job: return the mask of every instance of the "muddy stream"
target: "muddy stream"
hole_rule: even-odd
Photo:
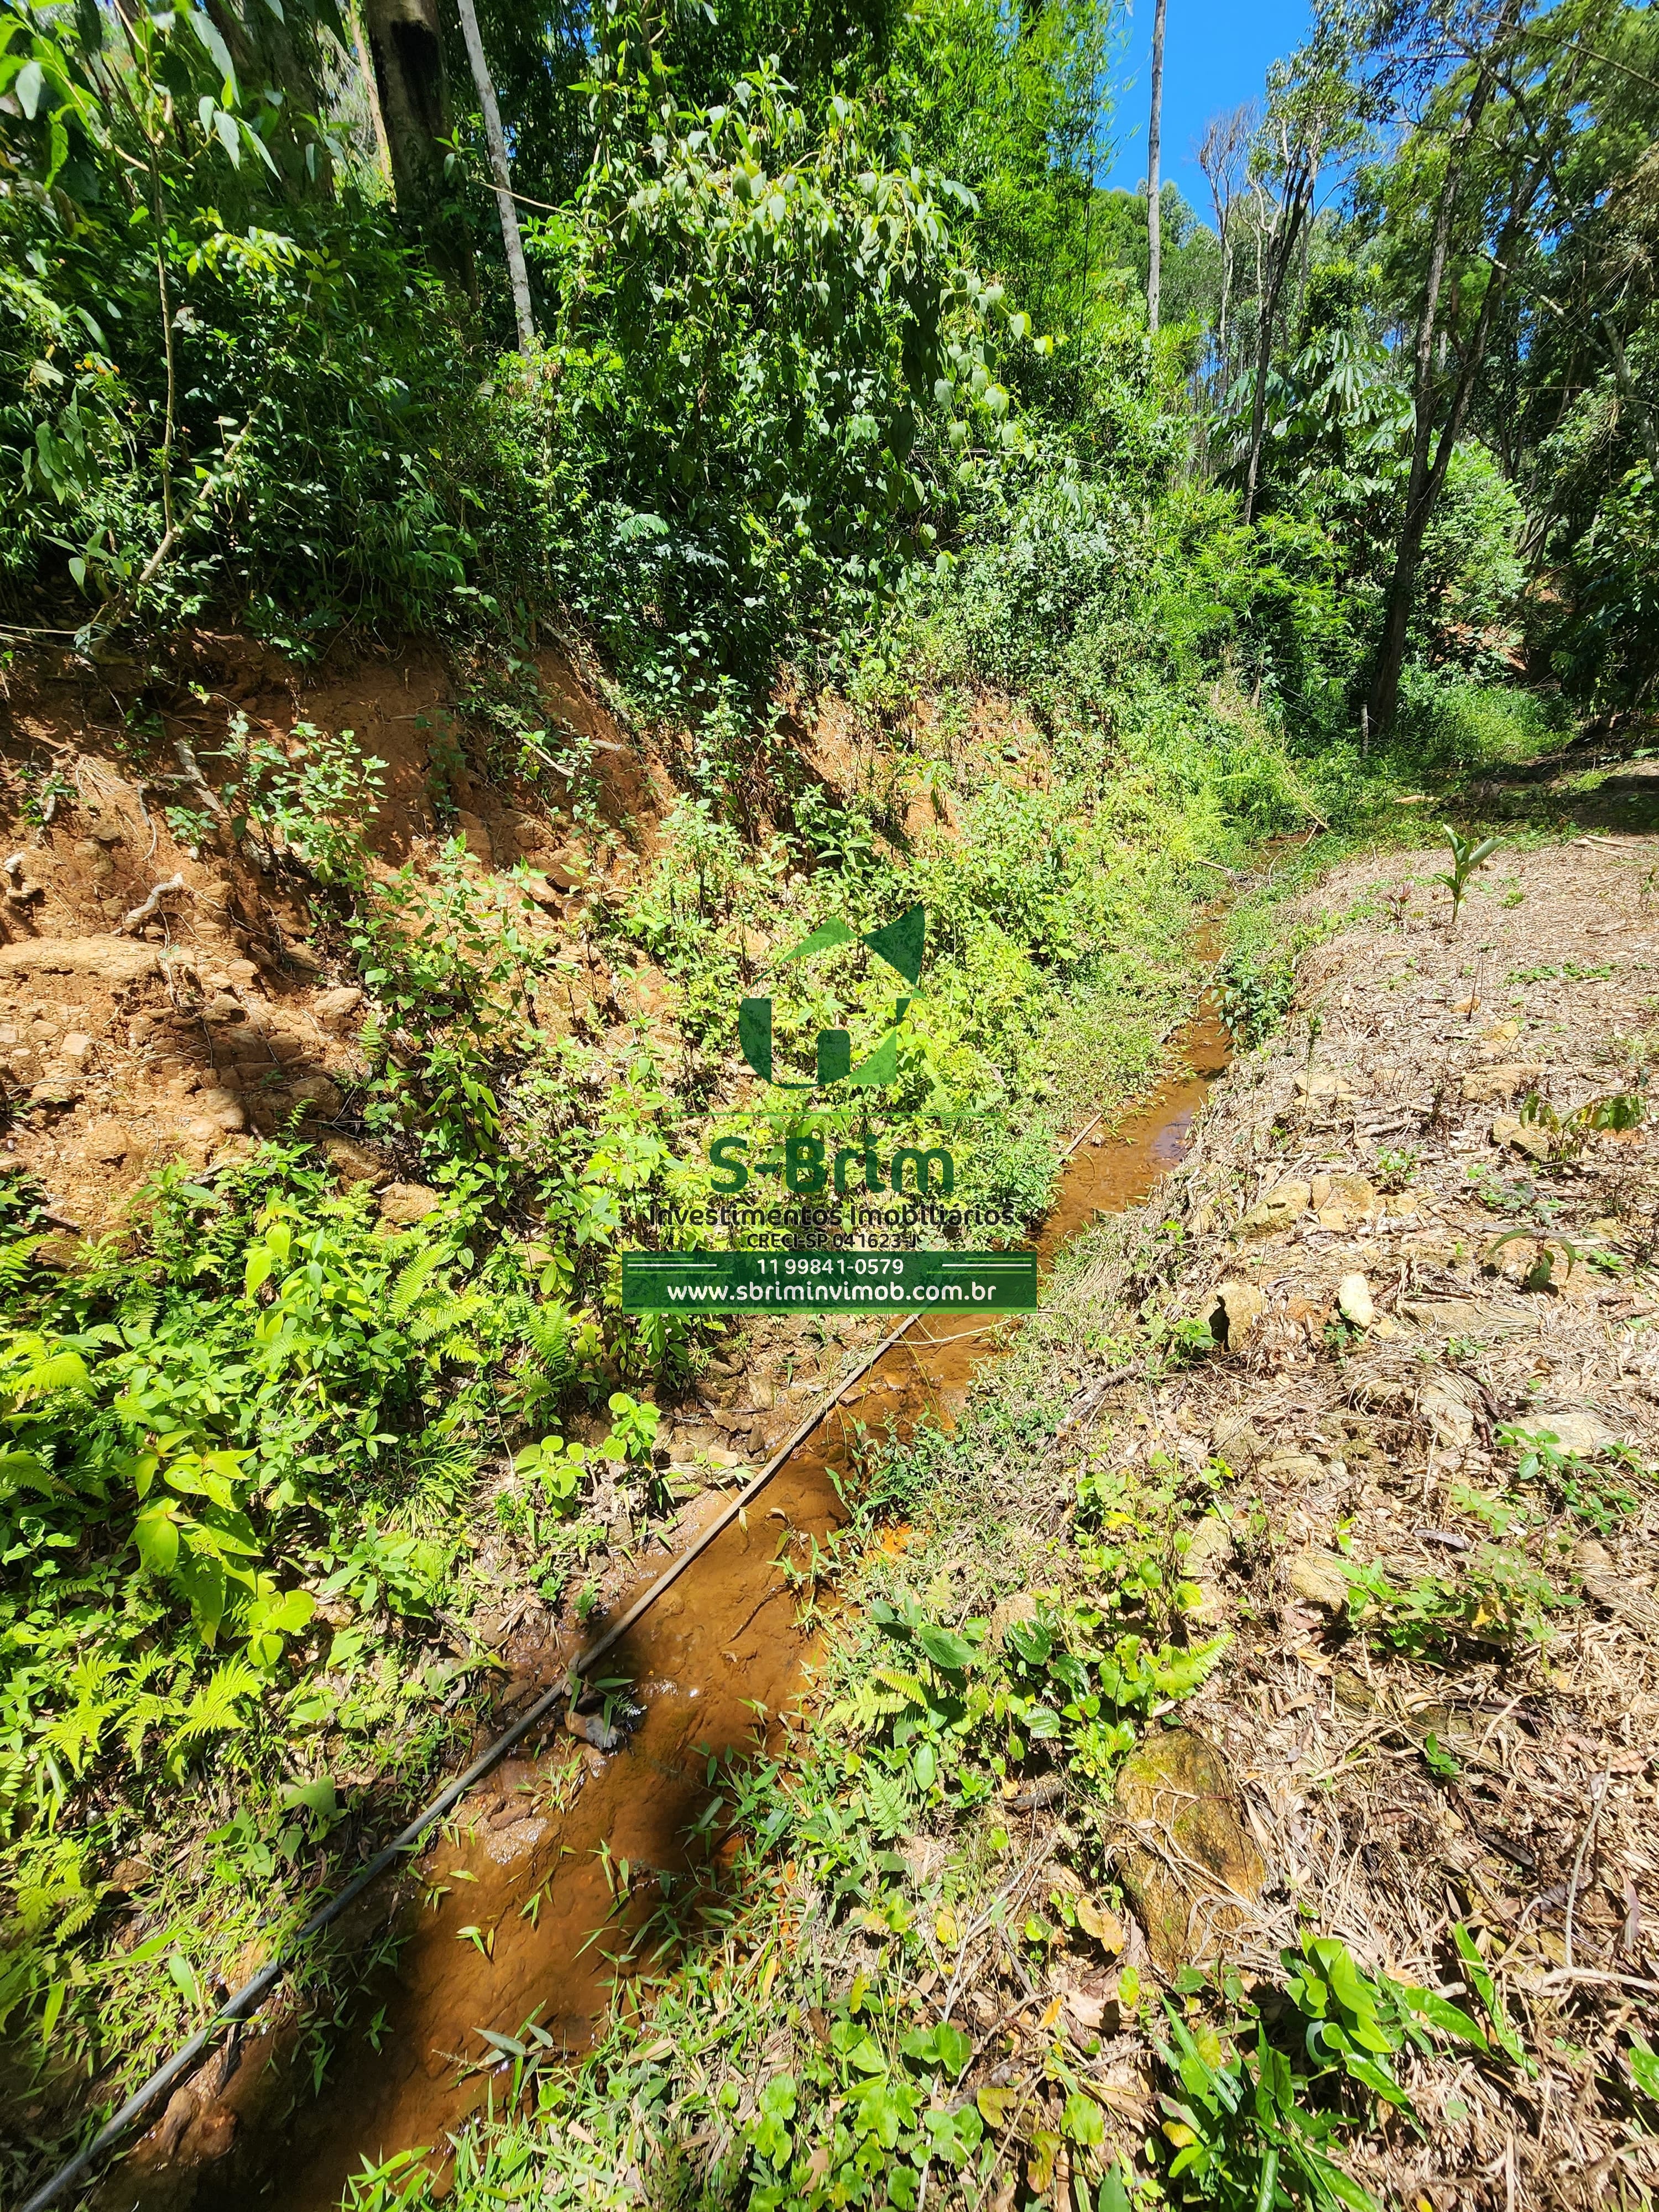
[[[111,2171],[93,2196],[98,2212],[227,2212],[254,2203],[272,2212],[333,2212],[353,2172],[411,2147],[435,2148],[500,2084],[494,2072],[471,2070],[486,2052],[478,2029],[514,2036],[532,2016],[573,2053],[589,2045],[607,2014],[614,1969],[607,1954],[656,1899],[652,1881],[639,1907],[616,1912],[606,1864],[685,1874],[712,1865],[687,1834],[708,1805],[710,1756],[754,1750],[757,1703],[774,1717],[799,1702],[812,1654],[778,1556],[791,1550],[798,1561],[845,1517],[833,1478],[848,1470],[858,1428],[906,1435],[926,1414],[948,1424],[978,1364],[994,1352],[1002,1323],[941,1315],[920,1317],[793,1450],[740,1524],[731,1523],[635,1626],[599,1671],[632,1680],[645,1716],[623,1750],[605,1759],[586,1750],[572,1767],[570,1738],[551,1726],[545,1752],[507,1759],[475,1790],[410,1881],[385,1882],[349,1923],[349,1940],[364,1950],[396,1931],[404,1938],[395,1965],[379,1974],[356,2027],[337,2035],[319,2095],[313,2093],[310,2060],[291,2028],[246,2033],[231,2065],[218,2058]],[[1156,1095],[1072,1154],[1036,1248],[1045,1261],[1093,1217],[1133,1206],[1182,1158],[1206,1086],[1227,1064],[1227,1039],[1217,1021],[1202,1012],[1178,1036],[1181,1064]],[[689,1544],[724,1502],[716,1492],[696,1502],[676,1531]],[[445,1893],[423,1905],[420,1880]],[[726,1853],[715,1850],[711,1872],[718,1882]]]

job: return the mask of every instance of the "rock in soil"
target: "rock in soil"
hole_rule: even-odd
[[[1126,1763],[1118,1778],[1115,1804],[1121,1820],[1116,1843],[1119,1877],[1146,1931],[1152,1958],[1161,1972],[1170,1976],[1187,1962],[1212,1966],[1226,1947],[1226,1937],[1249,1923],[1268,1874],[1260,1851],[1242,1823],[1229,1773],[1219,1753],[1194,1729],[1181,1727],[1150,1736]]]

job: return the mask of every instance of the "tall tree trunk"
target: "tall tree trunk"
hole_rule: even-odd
[[[446,155],[453,128],[437,0],[363,0],[363,12],[398,208],[421,225],[433,264],[451,281],[476,298],[476,287],[470,244],[446,210]]]
[[[332,166],[319,119],[325,112],[316,23],[298,8],[279,18],[265,0],[207,0],[206,12],[224,40],[243,85],[280,93],[283,101],[264,139],[289,199],[328,198],[333,194]]]
[[[497,104],[483,46],[474,0],[457,0],[465,41],[483,112],[510,283],[520,353],[527,357],[535,346],[535,331],[529,283],[512,190],[508,158]]]
[[[1148,137],[1148,207],[1149,270],[1147,295],[1149,331],[1155,336],[1158,330],[1161,277],[1161,217],[1160,189],[1161,110],[1165,31],[1166,0],[1156,0],[1152,36],[1151,106]]]
[[[1510,276],[1502,256],[1493,264],[1468,353],[1462,358],[1445,428],[1432,466],[1428,456],[1436,420],[1436,331],[1465,161],[1493,89],[1493,55],[1520,13],[1520,0],[1509,0],[1452,138],[1437,198],[1411,370],[1411,465],[1405,484],[1405,509],[1371,682],[1371,728],[1387,735],[1401,698],[1401,676],[1422,544],[1450,462],[1454,422],[1460,428],[1491,327],[1491,315]],[[1504,235],[1508,238],[1521,204],[1513,203]],[[1525,199],[1538,190],[1534,180]]]
[[[364,23],[360,0],[352,0],[349,24],[377,149],[378,166],[388,192],[395,194],[390,146],[376,83],[368,33]]]
[[[1395,713],[1421,550],[1428,526],[1443,489],[1447,473],[1485,355],[1496,312],[1504,296],[1522,226],[1544,173],[1540,166],[1516,186],[1498,243],[1474,331],[1459,363],[1448,410],[1430,463],[1425,438],[1425,465],[1414,497],[1409,495],[1389,587],[1383,634],[1373,679],[1370,704],[1372,724],[1387,728]]]
[[[1247,526],[1254,520],[1265,430],[1267,389],[1279,297],[1294,254],[1297,240],[1311,199],[1311,173],[1304,167],[1291,171],[1281,210],[1285,226],[1282,238],[1275,240],[1268,261],[1267,294],[1258,299],[1259,325],[1250,435],[1246,472],[1243,520]]]

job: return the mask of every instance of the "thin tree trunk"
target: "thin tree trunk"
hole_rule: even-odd
[[[474,0],[457,0],[464,38],[483,113],[513,297],[520,354],[528,356],[533,349],[536,337],[528,276],[513,195],[507,154],[497,104],[483,46]]]
[[[1221,390],[1224,396],[1228,386],[1227,316],[1232,271],[1232,252],[1229,237],[1230,225],[1224,219],[1221,226],[1221,241],[1223,263],[1217,346],[1220,362]]]
[[[1158,330],[1161,277],[1161,219],[1160,191],[1161,112],[1165,29],[1166,0],[1156,0],[1152,36],[1151,106],[1148,136],[1148,207],[1149,270],[1147,296],[1149,331],[1155,336]]]
[[[1612,359],[1615,378],[1624,403],[1636,423],[1638,436],[1656,481],[1659,481],[1659,441],[1653,418],[1635,383],[1616,325],[1610,318],[1598,318],[1598,325]]]

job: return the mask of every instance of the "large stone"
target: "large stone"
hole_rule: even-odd
[[[346,1023],[362,1009],[365,1002],[365,994],[362,989],[353,987],[341,987],[323,993],[316,1000],[313,1010],[318,1019],[327,1026],[338,1026]]]
[[[1539,1123],[1529,1123],[1510,1115],[1500,1115],[1494,1120],[1490,1131],[1492,1143],[1497,1146],[1516,1150],[1540,1163],[1547,1161],[1550,1155],[1552,1139],[1549,1132]]]
[[[1356,1093],[1339,1071],[1334,1067],[1316,1064],[1297,1069],[1293,1079],[1294,1089],[1310,1101],[1342,1102],[1352,1100]]]
[[[82,939],[36,939],[0,946],[0,971],[87,975],[115,985],[126,985],[160,973],[159,948],[113,936],[98,936]]]
[[[1265,1297],[1255,1285],[1232,1280],[1222,1281],[1214,1294],[1216,1304],[1209,1320],[1212,1333],[1230,1352],[1239,1352],[1256,1329],[1265,1309]]]
[[[1351,1589],[1342,1561],[1336,1554],[1310,1551],[1294,1555],[1286,1565],[1286,1578],[1295,1595],[1334,1620],[1346,1610]]]
[[[1118,1778],[1115,1802],[1120,1823],[1115,1854],[1121,1882],[1145,1928],[1154,1963],[1168,1977],[1187,1963],[1213,1965],[1231,1933],[1254,1917],[1253,1908],[1267,1881],[1266,1863],[1240,1819],[1227,1771],[1219,1753],[1195,1731],[1182,1728],[1150,1735],[1126,1763]]]
[[[380,1194],[379,1210],[383,1220],[395,1226],[408,1225],[425,1218],[443,1204],[441,1194],[429,1187],[407,1183],[392,1183]]]
[[[1462,1096],[1464,1103],[1495,1103],[1510,1099],[1516,1091],[1533,1085],[1542,1070],[1538,1064],[1503,1064],[1467,1072],[1462,1081]]]
[[[331,1134],[320,1139],[321,1151],[341,1180],[349,1184],[366,1183],[375,1185],[386,1182],[390,1172],[386,1164],[366,1148],[344,1137]]]
[[[1565,1455],[1588,1458],[1595,1456],[1620,1440],[1615,1431],[1595,1413],[1580,1410],[1532,1410],[1523,1421],[1513,1425],[1520,1435],[1540,1442],[1553,1436],[1553,1449]]]
[[[1304,1181],[1291,1179],[1281,1183],[1249,1209],[1240,1223],[1240,1234],[1249,1237],[1264,1236],[1286,1227],[1308,1209],[1310,1194],[1310,1185]]]
[[[455,828],[471,856],[492,866],[495,857],[492,839],[488,827],[479,816],[465,810],[457,810]]]

